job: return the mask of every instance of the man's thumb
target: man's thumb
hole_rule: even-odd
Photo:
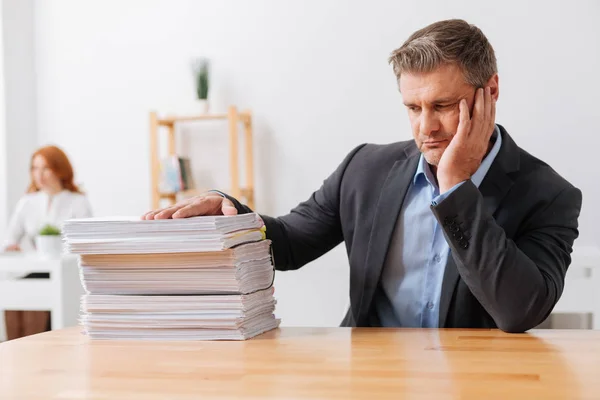
[[[224,198],[222,202],[222,210],[223,215],[236,215],[238,212],[234,205],[229,199],[225,198]]]

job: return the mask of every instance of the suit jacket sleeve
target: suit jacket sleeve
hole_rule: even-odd
[[[499,328],[508,332],[523,332],[538,325],[549,315],[562,294],[566,272],[571,260],[570,255],[574,241],[578,235],[578,219],[582,200],[581,191],[571,186],[564,188],[544,208],[537,210],[524,227],[521,234],[513,240],[507,238],[504,231],[485,210],[482,195],[470,179],[432,209],[443,231],[460,275],[473,294],[494,320]]]
[[[310,198],[297,206],[288,214],[277,218],[261,215],[265,223],[267,238],[271,240],[276,270],[290,270],[297,269],[324,254],[342,242],[343,238],[339,209],[341,184],[348,165],[357,152],[364,146],[364,144],[353,149],[333,173],[325,180],[320,188],[312,194]],[[253,211],[235,199],[226,195],[234,204],[241,214]]]

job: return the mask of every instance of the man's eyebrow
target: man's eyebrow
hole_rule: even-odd
[[[432,103],[435,104],[440,104],[453,103],[458,101],[456,98],[452,97],[445,97],[447,98],[442,98],[434,100]]]
[[[418,107],[417,105],[413,103],[409,103],[403,102],[403,104],[407,107]]]
[[[455,103],[459,101],[460,100],[454,97],[444,97],[446,98],[441,98],[434,100],[431,104],[439,105],[442,104],[448,104]],[[410,102],[409,103],[405,102],[402,103],[407,107],[419,107],[418,105]]]

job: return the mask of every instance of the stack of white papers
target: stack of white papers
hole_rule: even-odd
[[[81,280],[87,294],[83,296],[81,306],[81,321],[88,336],[98,339],[131,339],[244,340],[277,327],[280,322],[274,315],[276,301],[273,296],[274,269],[270,251],[270,241],[266,240],[262,220],[254,213],[234,216],[197,217],[185,219],[144,221],[137,218],[94,218],[70,220],[63,225],[64,240],[71,253],[80,255],[79,267]]]
[[[244,340],[277,327],[280,322],[272,316],[276,306],[272,288],[247,295],[193,296],[130,296],[124,301],[123,296],[105,295],[84,295],[82,299],[82,320],[91,338],[132,339],[207,340]]]
[[[86,254],[80,256],[80,276],[85,289],[94,294],[226,294],[247,294],[270,287],[275,277],[270,252],[270,240],[262,240],[257,242],[242,244],[235,248],[214,252],[177,253],[169,254],[126,254],[118,255],[108,254],[90,255]]]
[[[140,254],[215,251],[231,248],[243,243],[259,241],[264,238],[263,225],[262,221],[256,213],[231,216],[211,216],[182,219],[154,220],[142,220],[138,217],[90,218],[69,220],[64,224],[63,229],[67,251],[76,254]]]

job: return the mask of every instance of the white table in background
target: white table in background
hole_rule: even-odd
[[[555,313],[588,313],[592,314],[592,329],[600,330],[600,247],[588,245],[579,245],[575,244],[572,256],[572,262],[567,272],[563,294],[553,311]]]
[[[0,314],[6,310],[28,310],[51,311],[51,324],[53,330],[78,325],[80,298],[84,291],[79,277],[78,264],[78,257],[73,255],[65,255],[51,259],[42,258],[35,253],[0,253]],[[50,273],[50,279],[17,279],[33,272]]]

